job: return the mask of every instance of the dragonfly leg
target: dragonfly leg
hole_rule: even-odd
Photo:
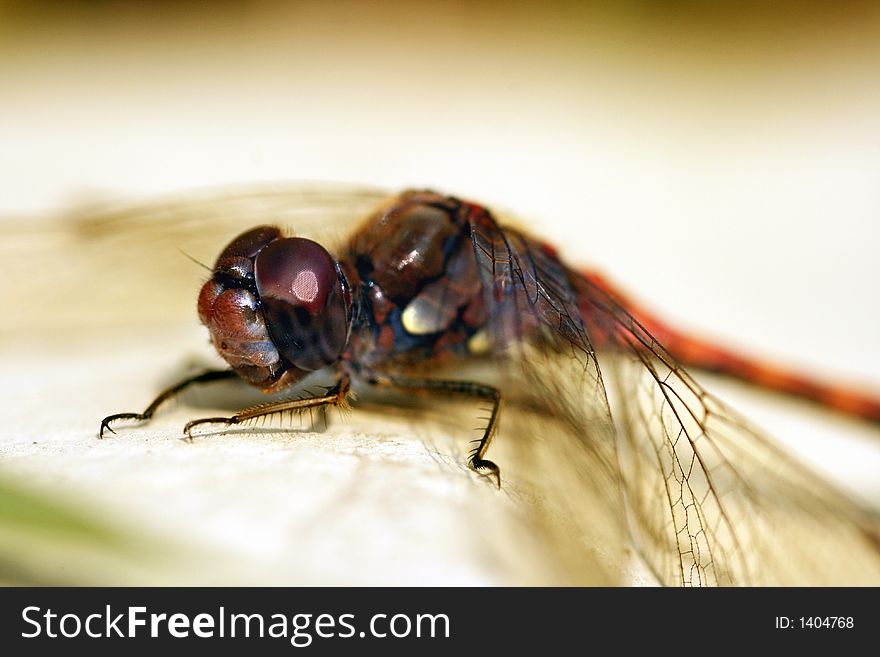
[[[272,402],[248,408],[228,417],[220,417],[202,418],[190,421],[184,427],[183,432],[187,440],[192,440],[192,429],[197,426],[208,424],[220,424],[228,426],[240,424],[254,419],[288,412],[299,413],[311,409],[332,406],[346,407],[350,386],[350,378],[346,375],[342,375],[332,387],[328,388],[325,395]]]
[[[438,380],[400,377],[383,374],[371,373],[365,379],[374,385],[414,392],[434,392],[442,394],[459,395],[485,400],[491,402],[491,410],[481,437],[469,455],[469,466],[479,473],[495,479],[496,484],[500,489],[500,469],[495,463],[484,458],[485,454],[494,435],[499,419],[502,396],[500,391],[494,387],[474,382],[464,381]]]
[[[122,420],[145,421],[151,419],[158,407],[167,401],[177,396],[192,385],[206,383],[221,380],[232,379],[238,377],[233,370],[211,370],[185,379],[161,392],[142,413],[118,413],[105,417],[101,422],[99,432],[99,438],[103,438],[105,430],[115,434],[110,424]]]

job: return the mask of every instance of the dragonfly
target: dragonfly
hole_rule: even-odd
[[[350,206],[375,204],[361,221],[336,250],[263,221],[233,239],[219,254],[197,297],[198,316],[227,367],[198,373],[162,391],[143,411],[111,414],[100,421],[100,438],[114,432],[121,421],[148,422],[162,405],[192,386],[238,378],[264,392],[283,395],[227,416],[192,419],[182,429],[187,438],[212,425],[226,429],[272,417],[349,406],[353,382],[408,395],[441,395],[482,401],[487,414],[467,458],[471,468],[501,487],[502,470],[488,454],[503,417],[530,408],[548,422],[543,448],[567,444],[574,475],[604,510],[586,522],[601,532],[625,532],[638,557],[658,583],[687,586],[792,583],[880,583],[880,525],[876,514],[812,471],[705,388],[689,370],[707,370],[807,399],[870,422],[880,422],[880,401],[853,389],[835,387],[756,361],[678,331],[640,307],[599,273],[567,264],[552,245],[500,220],[483,205],[430,191],[415,190],[384,199],[372,194],[312,199],[312,213],[332,223]],[[321,371],[332,373],[333,384],[303,395],[302,384]],[[461,365],[482,363],[494,375],[453,376]]]

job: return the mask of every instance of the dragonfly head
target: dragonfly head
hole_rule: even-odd
[[[199,296],[198,307],[200,319],[208,328],[217,351],[241,377],[266,391],[278,390],[312,372],[337,362],[348,342],[351,324],[351,296],[347,282],[337,262],[320,244],[303,238],[284,238],[277,227],[261,226],[244,233],[232,241],[219,256],[214,266],[212,278],[204,284]]]

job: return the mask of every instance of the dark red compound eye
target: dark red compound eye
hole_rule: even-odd
[[[240,235],[227,245],[218,257],[214,266],[215,275],[230,277],[235,280],[244,280],[253,274],[253,258],[267,245],[281,237],[281,233],[278,228],[271,226],[259,226]]]
[[[307,371],[314,371],[335,363],[339,358],[347,343],[350,322],[351,302],[346,286],[334,260],[324,248],[313,241],[301,238],[286,238],[273,241],[260,251],[255,260],[255,280],[267,327],[274,343],[283,357],[297,368]]]

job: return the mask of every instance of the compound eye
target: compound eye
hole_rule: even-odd
[[[235,279],[244,279],[253,274],[253,259],[264,247],[280,237],[281,233],[278,228],[271,226],[259,226],[241,234],[226,246],[217,259],[214,266],[215,273],[230,275]]]
[[[301,238],[288,238],[275,241],[264,248],[256,257],[255,278],[261,300],[271,299],[286,302],[292,306],[299,307],[314,315],[322,310],[337,281],[335,263],[327,251],[317,243]]]
[[[282,355],[297,368],[309,371],[320,369],[337,361],[347,342],[349,325],[350,303],[334,260],[324,248],[313,241],[301,238],[287,238],[273,241],[258,254],[255,261],[255,280],[269,332]]]
[[[264,225],[256,227],[241,234],[229,243],[221,253],[218,258],[218,262],[227,257],[239,257],[252,258],[258,254],[265,246],[274,240],[278,239],[281,235],[280,231],[277,227]]]

